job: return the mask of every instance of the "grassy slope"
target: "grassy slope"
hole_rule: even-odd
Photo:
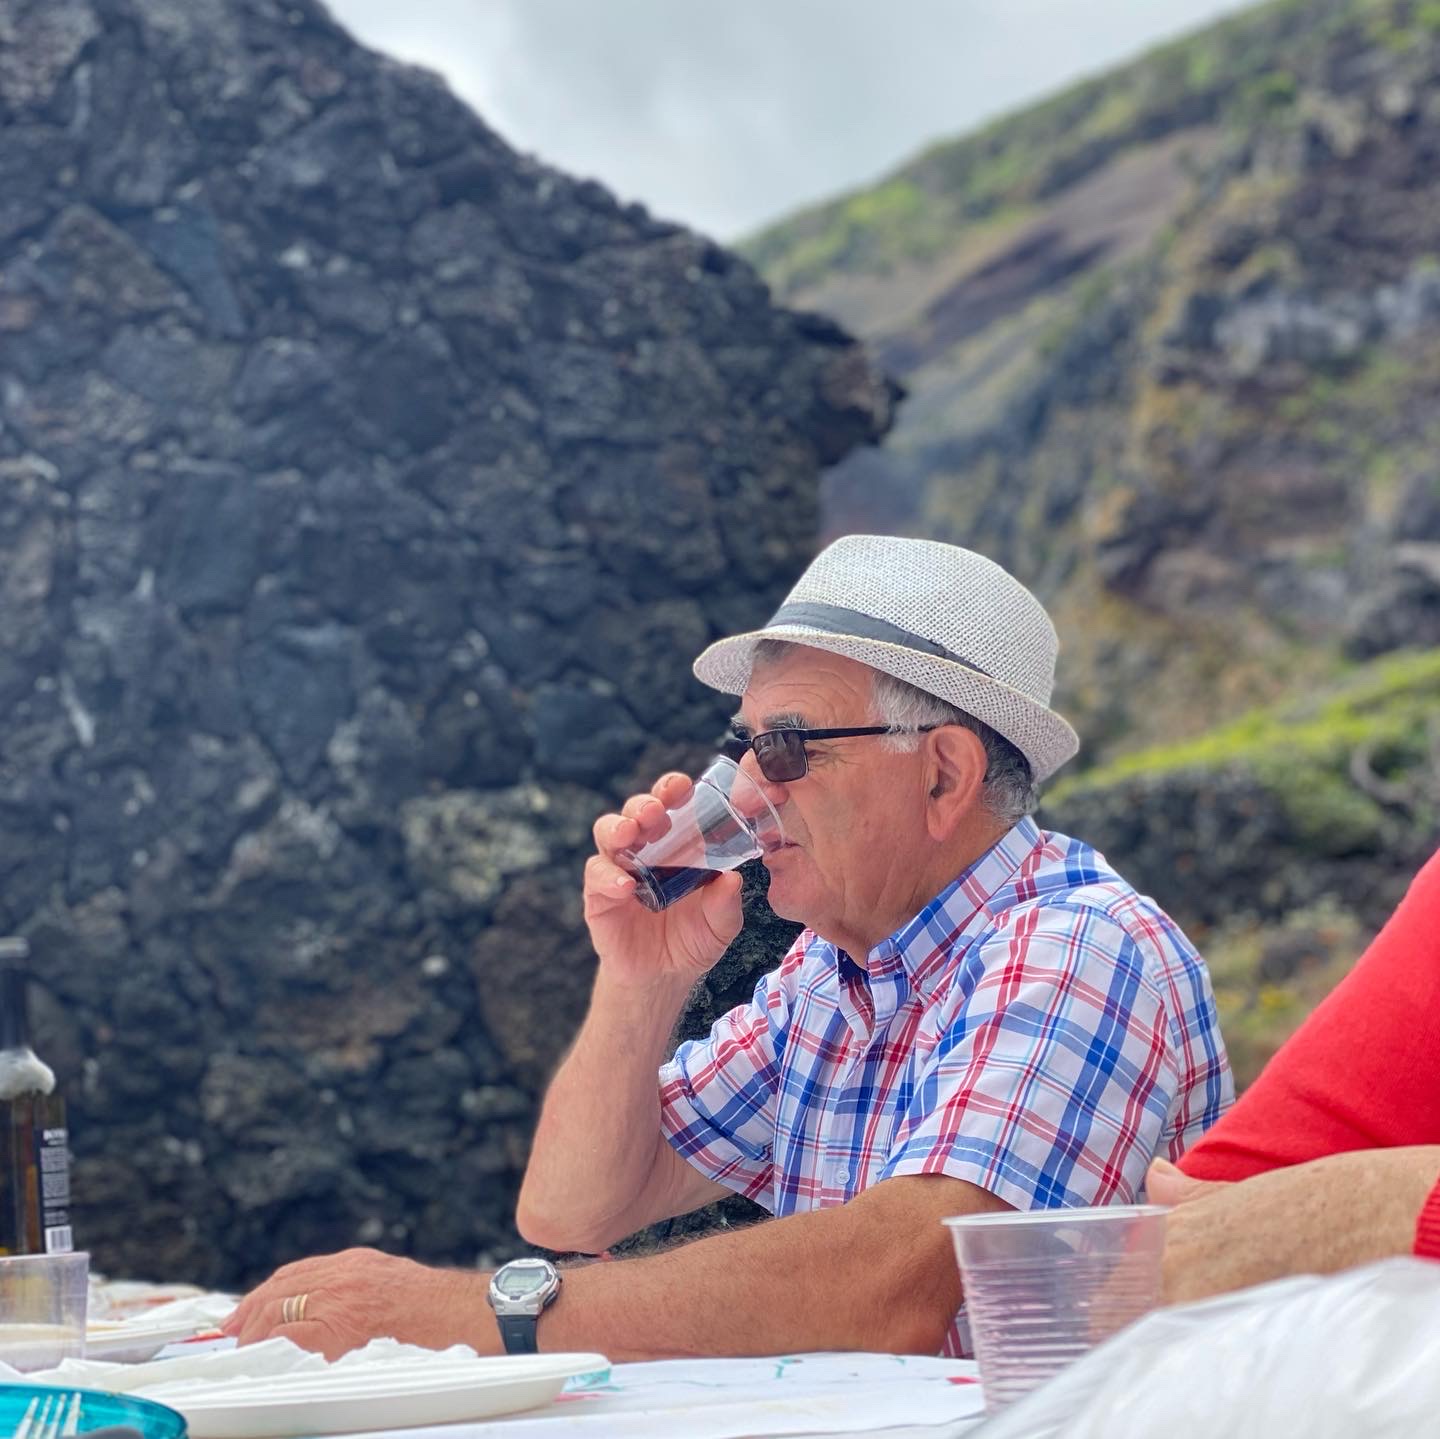
[[[1349,30],[1359,39],[1400,53],[1440,30],[1440,0],[1275,0],[1150,51],[1126,65],[1079,83],[1048,100],[996,119],[978,132],[932,145],[881,182],[806,209],[758,232],[739,246],[783,298],[792,297],[832,272],[886,272],[905,260],[929,259],[953,245],[964,227],[1011,212],[1027,211],[1128,145],[1153,140],[1173,127],[1223,119],[1241,128],[1296,101],[1300,88],[1295,72]]]
[[[1245,1084],[1347,970],[1440,833],[1440,651],[1398,653],[1355,667],[1332,688],[1254,712],[1194,740],[1136,751],[1058,785],[1045,801],[1059,828],[1088,833],[1096,815],[1154,813],[1140,828],[1161,844],[1167,828],[1196,829],[1192,846],[1164,856],[1147,883],[1182,920],[1207,957],[1236,1078]],[[1201,812],[1205,797],[1220,793],[1240,796],[1222,810],[1220,825],[1206,828]],[[1257,859],[1251,889],[1236,878],[1232,847]],[[1258,811],[1268,816],[1262,841],[1247,850],[1242,833]],[[1229,894],[1232,912],[1215,920],[1213,892]],[[1266,893],[1273,885],[1280,897],[1267,905]]]
[[[1422,787],[1406,780],[1426,773],[1440,735],[1440,651],[1428,650],[1388,656],[1353,668],[1340,683],[1316,696],[1305,696],[1255,711],[1191,740],[1134,751],[1057,785],[1049,799],[1054,804],[1140,776],[1155,778],[1183,770],[1245,769],[1289,816],[1297,833],[1321,851],[1341,852],[1376,840],[1385,822],[1384,803],[1357,783],[1351,770],[1357,753],[1365,758],[1375,793],[1384,795],[1392,784],[1421,799]],[[1417,822],[1434,822],[1428,807],[1419,809]]]

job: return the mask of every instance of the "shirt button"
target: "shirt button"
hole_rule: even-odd
[[[836,1170],[835,1175],[835,1183],[839,1185],[843,1185],[849,1182],[850,1177],[850,1173],[848,1169],[842,1167]]]

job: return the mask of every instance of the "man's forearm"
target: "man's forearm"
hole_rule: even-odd
[[[892,1180],[846,1205],[716,1234],[661,1254],[567,1271],[561,1296],[540,1320],[539,1341],[542,1351],[599,1350],[618,1361],[689,1355],[744,1355],[856,1349],[903,1353],[938,1353],[960,1301],[960,1284],[951,1242],[940,1221],[946,1214],[1007,1207],[974,1186],[937,1176]]]
[[[1411,1251],[1418,1217],[1440,1173],[1440,1146],[1418,1146],[1392,1149],[1348,1151],[1227,1184],[1167,1179],[1148,1185],[1153,1199],[1174,1205],[1166,1221],[1165,1292],[1167,1302],[1186,1302],[1300,1273],[1328,1274]]]
[[[546,1094],[517,1208],[517,1227],[530,1242],[557,1249],[600,1247],[640,1224],[625,1227],[649,1185],[660,1141],[657,1073],[689,986],[671,978],[643,988],[613,986],[600,971],[586,1020]]]
[[[657,1256],[569,1269],[557,1301],[538,1318],[538,1340],[541,1351],[602,1352],[614,1361],[680,1355],[736,1355],[853,1349],[932,1354],[940,1350],[959,1301],[959,1281],[950,1242],[940,1222],[945,1215],[1008,1207],[966,1181],[935,1175],[889,1179],[845,1205],[723,1233]],[[502,1352],[501,1333],[485,1298],[489,1276],[470,1270],[437,1270],[367,1248],[288,1264],[244,1299],[222,1328],[246,1344],[280,1333],[333,1359],[381,1335],[433,1349],[464,1342],[483,1354]],[[308,1318],[293,1321],[286,1312],[301,1292],[309,1298]]]

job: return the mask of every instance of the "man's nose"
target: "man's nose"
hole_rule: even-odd
[[[761,788],[767,784],[762,775],[753,748],[747,747],[742,754],[738,762],[739,769],[744,776]]]
[[[777,811],[789,800],[789,787],[786,783],[767,780],[760,767],[752,749],[745,754],[742,770],[753,780],[760,791]]]
[[[774,807],[779,808],[788,798],[788,787],[782,783],[777,783],[766,779],[760,767],[753,748],[747,748],[740,761],[741,772],[754,783]]]

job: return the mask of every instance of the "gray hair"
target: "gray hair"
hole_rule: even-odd
[[[1039,798],[1030,763],[1016,746],[984,722],[945,701],[898,678],[878,670],[874,672],[871,700],[873,719],[896,732],[879,739],[880,744],[895,752],[912,752],[920,742],[919,728],[931,725],[958,725],[976,734],[984,749],[988,762],[982,790],[984,806],[1001,822],[1012,825],[1036,810]],[[755,647],[751,666],[775,662],[797,646],[788,641],[762,640]]]

